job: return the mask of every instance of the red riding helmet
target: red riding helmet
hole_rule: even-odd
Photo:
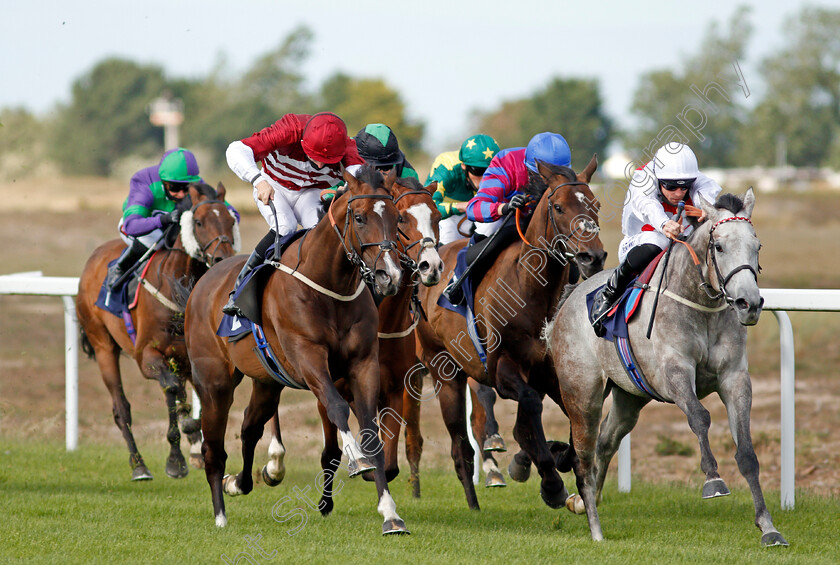
[[[327,112],[322,112],[312,116],[305,125],[301,141],[304,152],[313,160],[330,164],[336,163],[342,160],[345,155],[347,142],[347,131],[345,123],[335,114]]]

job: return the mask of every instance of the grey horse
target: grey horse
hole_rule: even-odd
[[[686,415],[690,428],[698,438],[701,454],[701,467],[706,476],[701,495],[706,499],[729,494],[709,445],[710,414],[698,400],[716,391],[727,408],[730,429],[737,448],[735,459],[750,488],[755,506],[755,523],[762,533],[761,542],[765,546],[789,544],[773,525],[759,482],[759,465],[750,436],[751,385],[746,350],[747,326],[757,324],[763,304],[757,281],[759,242],[750,220],[755,198],[751,188],[742,200],[730,194],[721,196],[713,206],[700,199],[707,218],[688,237],[685,246],[675,243],[660,293],[650,340],[646,335],[656,292],[665,260],[661,261],[651,280],[651,287],[629,326],[629,339],[648,386],[636,387],[621,366],[613,343],[596,337],[588,322],[586,295],[605,282],[610,273],[606,270],[579,285],[562,301],[553,320],[545,328],[543,334],[556,370],[571,425],[571,439],[577,458],[575,465],[578,490],[583,499],[593,541],[603,540],[596,504],[600,497],[609,463],[624,436],[632,430],[643,407],[652,399],[641,388],[647,388],[667,402],[676,404]],[[613,403],[599,430],[604,401],[611,391]]]

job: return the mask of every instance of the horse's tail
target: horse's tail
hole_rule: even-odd
[[[90,360],[95,360],[95,352],[93,347],[87,336],[85,331],[83,327],[80,327],[80,341],[81,349],[87,356]]]

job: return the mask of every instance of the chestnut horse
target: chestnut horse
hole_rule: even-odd
[[[742,200],[730,194],[720,196],[714,206],[699,198],[708,220],[698,225],[682,247],[676,244],[669,263],[661,260],[651,280],[659,282],[664,268],[669,267],[663,287],[650,289],[660,294],[650,340],[646,337],[656,295],[645,298],[627,327],[634,352],[635,364],[645,376],[629,377],[619,361],[614,344],[596,337],[589,324],[586,296],[606,280],[608,273],[580,283],[565,300],[544,332],[571,422],[571,436],[576,456],[575,469],[578,489],[586,510],[592,540],[603,540],[596,502],[601,493],[609,464],[623,437],[633,429],[642,408],[651,401],[651,392],[662,401],[676,404],[686,415],[690,428],[698,438],[705,481],[701,491],[704,499],[730,494],[720,474],[708,440],[710,415],[699,399],[717,392],[727,409],[729,426],[736,446],[735,460],[751,491],[755,512],[755,524],[762,531],[761,545],[789,545],[773,524],[759,484],[759,465],[750,436],[751,386],[746,348],[747,327],[757,323],[764,303],[757,282],[759,242],[750,220],[755,200],[751,188]],[[611,408],[598,429],[606,394],[612,394]]]
[[[199,281],[187,304],[185,323],[187,345],[193,370],[193,380],[202,404],[203,453],[207,480],[210,487],[216,525],[223,528],[227,523],[223,494],[248,494],[253,488],[252,470],[254,450],[267,422],[277,410],[280,393],[285,386],[310,389],[326,410],[329,420],[339,429],[348,459],[350,476],[373,470],[379,502],[377,509],[383,516],[382,534],[408,532],[388,490],[375,416],[380,387],[377,332],[378,315],[372,294],[365,287],[370,282],[378,294],[388,296],[397,293],[402,278],[397,247],[399,213],[379,171],[365,165],[356,178],[344,171],[347,190],[335,199],[327,215],[298,242],[288,248],[267,278],[262,296],[261,315],[265,339],[285,373],[282,380],[270,374],[254,352],[256,341],[253,334],[234,342],[215,334],[222,319],[222,308],[245,257],[222,262]],[[223,442],[234,390],[245,374],[253,379],[252,392],[241,429],[243,469],[237,476],[224,476],[227,456]],[[334,382],[344,378],[354,398],[353,410],[359,423],[362,447],[351,434],[348,421],[351,407],[338,392]]]
[[[421,315],[417,298],[418,283],[429,286],[440,282],[443,265],[436,248],[439,237],[440,214],[432,198],[436,183],[425,188],[414,178],[399,178],[394,181],[391,191],[400,215],[399,225],[403,272],[403,283],[397,295],[380,298],[378,327],[380,372],[379,426],[384,448],[386,478],[389,482],[399,474],[398,460],[399,432],[402,423],[412,418],[405,413],[413,399],[405,389],[405,377],[417,363],[414,329]],[[330,484],[342,455],[337,440],[337,430],[327,417],[323,405],[319,404],[325,442],[321,462],[327,478],[320,508],[323,515],[329,514],[333,508]],[[261,471],[264,482],[270,486],[278,486],[285,475],[285,448],[282,443],[278,417],[275,413],[271,422],[272,437],[269,447],[269,461]],[[347,387],[338,387],[344,398],[352,403],[352,397]],[[362,475],[367,480],[372,479],[371,473]]]
[[[542,400],[546,394],[563,408],[557,381],[540,337],[541,329],[554,310],[569,276],[570,259],[575,259],[584,277],[602,270],[606,254],[600,239],[597,213],[600,205],[587,184],[598,166],[595,156],[578,176],[571,169],[538,163],[540,178],[525,189],[538,202],[522,239],[502,250],[476,288],[475,297],[475,316],[478,336],[486,350],[486,368],[479,360],[470,341],[465,317],[437,305],[443,286],[421,289],[421,302],[428,315],[428,322],[421,322],[417,330],[424,363],[433,377],[444,420],[452,442],[452,457],[470,508],[479,509],[473,482],[473,450],[466,436],[465,401],[467,377],[494,388],[501,397],[518,401],[518,409],[514,437],[529,458],[535,462],[542,478],[541,493],[544,501],[553,508],[562,506],[569,497],[556,467],[559,462],[549,449],[542,426]],[[441,255],[449,269],[454,268],[458,251],[467,243],[460,240],[442,248]]]
[[[137,340],[133,344],[122,319],[95,305],[110,261],[118,257],[126,245],[120,240],[112,240],[97,248],[87,262],[81,275],[76,305],[77,316],[80,324],[83,350],[97,361],[105,384],[112,397],[114,419],[128,446],[133,480],[153,479],[139,452],[133,435],[130,405],[124,394],[118,356],[123,351],[134,358],[144,377],[158,381],[164,392],[169,418],[167,438],[171,447],[166,466],[166,474],[174,478],[186,477],[188,469],[180,449],[179,421],[190,442],[198,447],[201,435],[198,423],[190,418],[185,396],[185,380],[190,379],[190,368],[181,330],[184,296],[198,279],[214,264],[235,254],[240,245],[238,226],[234,215],[224,206],[225,187],[220,183],[216,192],[208,184],[192,184],[181,206],[192,207],[181,216],[179,235],[172,246],[160,249],[153,255],[145,272],[132,315]]]

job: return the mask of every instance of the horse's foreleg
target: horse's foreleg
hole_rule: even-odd
[[[285,477],[285,467],[284,460],[286,452],[282,439],[278,413],[276,411],[272,416],[270,423],[271,425],[271,438],[268,449],[269,462],[261,469],[262,478],[266,485],[273,487],[279,485]]]
[[[277,383],[254,380],[249,404],[245,411],[240,435],[243,461],[243,469],[234,479],[225,478],[225,493],[230,495],[249,494],[253,488],[253,479],[252,472],[255,448],[265,429],[265,425],[277,411],[281,387]]]
[[[415,498],[420,498],[421,492],[419,474],[419,465],[422,454],[423,440],[420,429],[420,418],[423,378],[426,373],[425,369],[417,370],[418,366],[416,364],[406,376],[406,384],[403,396],[403,416],[405,420],[405,449],[410,471],[409,483],[412,488],[412,493]]]
[[[333,497],[343,488],[343,482],[335,479],[335,474],[341,462],[342,454],[338,441],[338,428],[328,419],[326,410],[322,404],[318,403],[318,409],[321,417],[324,440],[324,448],[321,455],[321,464],[323,476],[323,487],[322,496],[318,508],[323,516],[329,515],[334,507]]]
[[[750,423],[751,399],[751,387],[749,374],[745,371],[730,377],[721,377],[720,396],[726,407],[731,431],[736,445],[735,457],[739,470],[748,483],[754,503],[755,511],[755,523],[762,533],[761,543],[765,546],[788,545],[788,543],[774,526],[762,492],[759,480],[759,463],[751,440]]]
[[[463,487],[467,500],[469,508],[475,510],[480,509],[472,479],[474,471],[474,450],[468,439],[466,416],[466,389],[464,375],[444,381],[439,381],[441,385],[438,395],[439,402],[444,422],[451,439],[451,454],[457,475]]]
[[[168,422],[167,439],[170,445],[170,452],[165,469],[167,475],[173,478],[183,478],[188,474],[189,470],[180,448],[181,435],[178,425],[177,398],[183,395],[184,382],[180,372],[183,368],[178,366],[174,358],[166,357],[155,347],[150,344],[143,349],[140,355],[139,363],[142,371],[147,378],[158,380],[164,395],[168,416]]]
[[[514,437],[535,465],[542,479],[540,493],[545,503],[553,508],[560,508],[565,504],[568,494],[562,479],[556,469],[555,460],[548,447],[542,425],[541,417],[543,409],[542,399],[539,393],[527,384],[520,376],[520,368],[503,355],[497,363],[496,379],[503,397],[511,397],[516,399],[518,403],[516,423],[514,429]]]
[[[711,498],[728,495],[730,491],[718,472],[718,464],[711,450],[708,437],[708,433],[711,423],[710,414],[700,402],[691,384],[692,380],[686,369],[684,374],[680,374],[681,369],[673,368],[669,377],[674,390],[672,394],[675,404],[686,414],[689,426],[698,439],[701,455],[701,468],[706,477],[702,492],[702,498]]]
[[[113,416],[115,423],[120,430],[129,450],[130,456],[129,461],[132,471],[132,480],[150,480],[154,477],[147,468],[139,451],[132,430],[132,420],[130,406],[123,389],[119,364],[119,349],[113,341],[109,339],[110,345],[96,348],[96,359],[104,382],[111,396]],[[88,333],[89,340],[92,335]]]
[[[372,355],[351,368],[350,377],[350,385],[355,402],[354,409],[359,424],[362,454],[368,459],[373,458],[375,465],[373,472],[378,496],[377,510],[383,516],[382,535],[409,533],[404,521],[397,514],[396,505],[389,491],[385,473],[383,447],[378,434],[378,427],[375,420],[377,413],[377,402],[379,395],[379,367],[376,355]],[[375,375],[375,380],[370,377]]]

